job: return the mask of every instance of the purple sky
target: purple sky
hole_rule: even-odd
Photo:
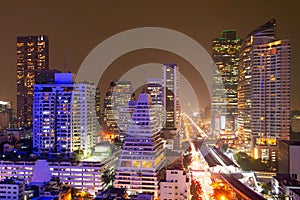
[[[277,37],[283,39],[291,39],[291,92],[293,108],[300,108],[300,78],[297,77],[300,73],[300,53],[300,27],[297,19],[300,19],[300,13],[298,9],[297,1],[243,1],[235,0],[206,2],[196,1],[181,2],[169,1],[71,1],[11,1],[0,1],[0,58],[1,62],[0,85],[0,100],[11,100],[15,104],[16,94],[16,36],[45,34],[49,36],[50,44],[50,68],[63,70],[64,62],[64,50],[67,49],[67,70],[76,73],[83,60],[94,47],[107,38],[122,31],[134,28],[150,26],[170,28],[186,34],[199,42],[210,54],[211,40],[218,37],[223,29],[235,29],[239,38],[244,38],[250,31],[273,18],[277,19]],[[103,92],[108,86],[108,81],[122,76],[117,71],[123,71],[140,64],[153,62],[168,63],[177,63],[185,74],[191,74],[191,83],[196,84],[203,92],[202,103],[207,106],[209,102],[207,90],[201,82],[190,71],[191,66],[176,55],[156,50],[144,50],[126,54],[115,61],[110,67],[104,79],[99,83]]]

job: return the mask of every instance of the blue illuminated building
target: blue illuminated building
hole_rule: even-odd
[[[84,157],[88,157],[90,155],[95,143],[96,116],[95,113],[95,86],[87,83],[73,83],[71,73],[56,73],[54,83],[44,84],[35,84],[34,89],[34,96],[33,115],[34,119],[33,124],[33,143],[34,153],[40,156],[45,157],[53,156],[70,157],[75,152],[82,153]]]

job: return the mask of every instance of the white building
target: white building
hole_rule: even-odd
[[[164,90],[163,83],[163,79],[159,78],[150,78],[152,79],[147,79],[147,93],[149,93],[152,99],[153,106],[154,105],[162,105],[164,104],[164,100],[163,91]]]
[[[72,83],[72,73],[55,73],[55,82],[51,84],[36,84],[34,87],[34,97],[33,116],[34,120],[33,125],[33,144],[34,152],[39,155],[47,153],[58,153],[65,157],[70,157],[75,150],[82,150],[85,157],[89,156],[95,143],[96,121],[97,120],[95,112],[95,86],[87,83]]]
[[[0,200],[19,200],[24,198],[24,185],[22,181],[18,181],[13,179],[5,179],[0,182]]]
[[[168,199],[176,200],[174,199],[180,200],[184,200],[188,199],[189,195],[189,182],[185,173],[183,170],[166,170],[166,181],[164,182],[160,182],[160,200],[170,200]]]
[[[55,176],[59,178],[62,183],[67,184],[80,190],[85,190],[94,195],[98,190],[102,190],[104,186],[101,177],[103,172],[109,169],[114,170],[118,160],[118,155],[121,153],[120,150],[111,154],[104,159],[100,159],[92,161],[68,162],[70,161],[48,161],[44,160],[30,161],[0,161],[0,179],[13,178],[23,180],[26,184],[30,183],[37,184],[49,181],[51,176]]]
[[[252,155],[256,158],[275,161],[277,158],[277,147],[276,149],[277,140],[285,140],[289,139],[290,125],[290,40],[280,40],[276,38],[276,20],[271,20],[249,33],[242,46],[240,51],[239,62],[238,99],[238,129],[240,140],[243,144],[248,150],[252,150]]]
[[[125,140],[122,152],[119,158],[114,186],[118,188],[126,188],[130,196],[131,195],[141,193],[147,193],[158,197],[159,175],[160,170],[164,165],[165,158],[162,141],[160,135],[160,131],[162,127],[157,113],[157,109],[152,104],[150,94],[140,94],[132,116],[132,120],[125,138]]]

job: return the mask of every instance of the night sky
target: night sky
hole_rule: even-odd
[[[200,43],[211,54],[211,41],[220,35],[221,31],[225,29],[235,29],[239,38],[244,38],[252,30],[273,18],[277,20],[277,39],[291,39],[291,108],[300,108],[300,79],[297,75],[300,75],[300,28],[299,24],[300,14],[298,8],[297,1],[272,1],[268,0],[262,1],[215,1],[211,2],[205,1],[162,1],[106,1],[81,1],[48,1],[1,1],[0,6],[0,61],[1,72],[0,77],[0,100],[11,100],[15,105],[16,95],[16,40],[17,36],[35,35],[44,34],[49,36],[50,46],[50,68],[63,70],[65,48],[67,57],[67,71],[71,71],[76,73],[82,62],[87,55],[94,47],[107,38],[113,35],[126,30],[139,27],[163,27],[179,31],[191,37]],[[189,81],[201,91],[200,100],[203,106],[209,105],[208,93],[202,80],[192,74],[191,66],[184,60],[173,54],[156,50],[139,50],[122,56],[112,64],[99,84],[102,92],[107,88],[109,80],[118,78],[129,69],[137,65],[147,63],[178,63],[182,73],[189,77]]]

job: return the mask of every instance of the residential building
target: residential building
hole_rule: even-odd
[[[64,157],[71,157],[75,151],[82,151],[84,157],[88,157],[90,155],[95,144],[96,121],[95,106],[95,86],[87,83],[73,83],[71,73],[56,73],[54,83],[46,84],[35,84],[34,89],[34,101],[33,114],[34,118],[33,127],[33,145],[34,153],[40,156],[58,155]]]
[[[277,140],[284,140],[289,139],[289,133],[290,127],[289,123],[290,117],[290,44],[289,40],[282,40],[276,39],[276,21],[272,20],[250,32],[242,45],[239,55],[239,61],[238,100],[238,130],[241,142],[241,146],[245,147],[256,158],[275,161],[277,156]]]
[[[163,200],[175,199],[182,200],[189,199],[189,183],[186,175],[184,171],[184,170],[173,169],[169,169],[167,170],[166,171],[166,180],[162,182],[160,182],[160,199]]]
[[[24,185],[23,181],[12,179],[7,179],[7,178],[0,181],[0,200],[6,200],[10,199],[13,200],[17,200],[24,199]]]
[[[39,74],[42,71],[49,68],[49,41],[47,36],[43,35],[36,36],[23,36],[17,37],[17,121],[19,126],[30,127],[32,126],[32,116],[33,108],[32,110],[33,102],[33,88],[35,81],[35,76]]]

